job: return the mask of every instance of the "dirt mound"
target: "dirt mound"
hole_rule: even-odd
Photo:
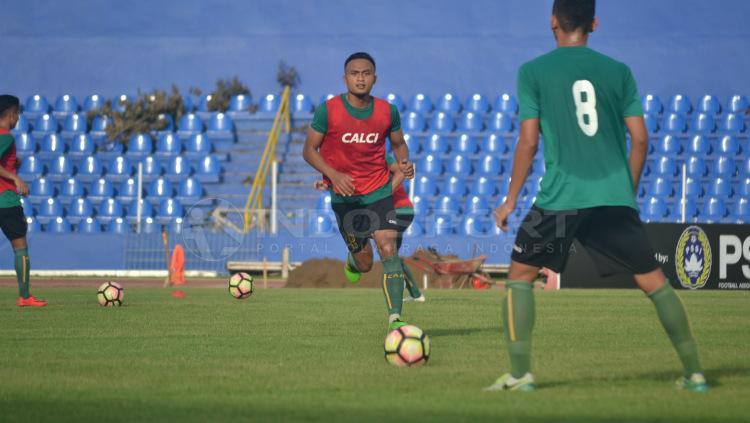
[[[314,259],[305,262],[290,273],[287,282],[286,287],[293,288],[354,288],[358,287],[373,288],[378,288],[382,287],[382,265],[378,260],[374,263],[371,271],[363,274],[359,284],[353,284],[348,282],[343,272],[344,266],[344,262],[340,260],[330,259]],[[420,288],[422,285],[423,271],[412,266],[410,268]]]

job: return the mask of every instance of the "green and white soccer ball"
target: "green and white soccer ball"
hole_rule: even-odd
[[[428,336],[418,327],[411,325],[406,325],[389,332],[385,339],[384,348],[386,361],[400,367],[414,367],[423,365],[428,361],[430,354],[430,341]]]
[[[235,299],[245,299],[252,295],[254,288],[253,276],[243,272],[239,272],[231,276],[229,280],[229,292]]]
[[[98,301],[101,306],[108,307],[121,306],[124,298],[124,288],[119,284],[112,281],[107,281],[98,287],[97,297]]]

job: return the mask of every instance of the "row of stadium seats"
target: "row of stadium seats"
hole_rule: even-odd
[[[135,225],[120,217],[111,220],[106,224],[102,223],[97,217],[88,217],[80,221],[74,225],[67,218],[61,217],[57,217],[42,225],[38,220],[33,217],[26,217],[29,233],[43,232],[59,234],[64,234],[75,232],[89,234],[108,233],[121,235],[134,232],[135,230]],[[160,233],[163,226],[157,222],[154,218],[149,217],[142,220],[140,227],[141,233],[152,234]],[[171,233],[181,233],[183,226],[183,218],[176,218],[163,227]]]
[[[98,179],[103,176],[113,181],[119,181],[136,176],[138,166],[131,161],[128,156],[116,156],[108,164],[104,165],[97,155],[88,156],[80,159],[63,155],[48,157],[46,164],[43,157],[31,156],[24,158],[18,172],[22,179],[30,181],[44,176],[52,181],[62,181],[74,176],[81,182],[88,182]],[[177,182],[192,176],[199,181],[206,183],[217,183],[220,179],[220,164],[216,156],[207,156],[192,162],[183,156],[176,156],[169,160],[165,170],[157,156],[146,156],[141,162],[143,180],[149,182],[162,176],[167,180]]]
[[[48,198],[34,207],[27,201],[23,201],[24,214],[28,217],[35,217],[41,224],[45,224],[59,217],[66,217],[69,222],[75,224],[89,217],[97,217],[101,223],[106,224],[113,219],[121,217],[132,223],[137,222],[139,207],[141,219],[154,218],[161,224],[166,224],[173,220],[184,216],[184,210],[181,202],[171,198],[162,199],[155,211],[153,205],[145,199],[140,202],[132,201],[127,208],[116,198],[109,198],[95,207],[88,198],[79,198],[64,207],[61,202],[55,198]]]
[[[28,203],[35,205],[41,203],[49,198],[54,198],[66,206],[70,204],[77,199],[84,198],[88,199],[92,204],[97,205],[107,200],[114,198],[126,205],[136,200],[138,196],[138,184],[135,178],[127,179],[118,184],[116,190],[110,178],[101,178],[84,187],[80,180],[72,178],[57,184],[46,178],[37,178],[30,185]],[[194,178],[183,179],[176,185],[167,179],[159,178],[141,187],[141,196],[153,204],[157,204],[165,199],[174,198],[183,203],[197,202],[203,197],[204,191],[200,181]]]

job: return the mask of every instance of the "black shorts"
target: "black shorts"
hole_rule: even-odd
[[[520,263],[538,267],[546,267],[558,273],[564,271],[574,238],[578,240],[592,256],[601,276],[618,273],[645,274],[658,268],[651,245],[636,211],[630,207],[620,206],[609,206],[560,211],[541,209],[533,206],[521,224],[510,259]]]
[[[382,230],[399,230],[398,220],[394,209],[392,196],[389,196],[369,204],[363,204],[354,202],[332,203],[332,207],[335,214],[340,232],[350,252],[355,253],[361,251],[367,244],[375,231]]]
[[[19,238],[25,237],[27,233],[27,224],[23,209],[21,206],[14,206],[16,207],[0,208],[0,228],[8,240],[12,241]]]

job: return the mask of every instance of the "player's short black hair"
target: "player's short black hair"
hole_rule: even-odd
[[[344,67],[345,67],[345,69],[349,62],[350,62],[357,59],[363,59],[368,61],[372,63],[374,70],[376,66],[374,58],[369,54],[365,52],[357,52],[352,54],[346,59]]]
[[[5,95],[0,95],[0,117],[4,116],[8,111],[15,109],[20,109],[20,101],[18,97],[11,95],[3,94]]]
[[[562,30],[567,33],[574,32],[579,29],[583,30],[585,35],[593,31],[593,21],[595,16],[596,0],[554,0],[552,13],[557,19]]]

